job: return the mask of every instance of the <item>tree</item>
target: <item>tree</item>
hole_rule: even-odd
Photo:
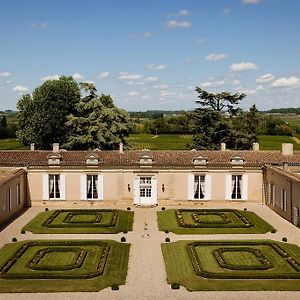
[[[23,95],[21,99],[18,101],[17,106],[20,112],[18,116],[18,121],[19,129],[17,132],[17,136],[24,145],[28,145],[31,143],[35,143],[38,149],[50,149],[54,142],[63,143],[67,140],[67,132],[65,124],[67,116],[68,115],[76,111],[76,105],[80,100],[80,90],[78,85],[72,77],[61,76],[58,80],[47,80],[40,86],[36,88],[32,94]]]
[[[198,99],[196,102],[201,107],[195,109],[193,115],[194,126],[193,147],[197,149],[219,149],[222,142],[226,143],[228,148],[237,149],[249,149],[256,137],[252,127],[253,118],[256,113],[254,109],[247,116],[249,123],[241,125],[240,119],[245,116],[241,109],[238,106],[239,102],[245,97],[245,94],[241,93],[232,94],[228,92],[215,93],[217,94],[207,92],[198,87],[195,89],[199,94]]]
[[[112,96],[101,94],[100,96],[96,94],[96,87],[92,84],[81,84],[81,88],[87,93],[76,106],[76,112],[68,116],[68,120],[66,124],[69,134],[67,141],[64,145],[65,148],[78,150],[99,148],[102,149],[109,150],[118,148],[121,141],[124,145],[126,142],[125,137],[128,136],[129,128],[128,129],[129,116],[126,111],[120,109],[115,106],[111,97]]]

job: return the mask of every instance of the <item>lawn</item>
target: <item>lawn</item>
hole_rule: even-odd
[[[168,243],[162,244],[162,250],[167,272],[167,282],[170,284],[177,283],[185,287],[190,291],[209,290],[219,291],[226,290],[300,290],[300,248],[296,245],[277,242],[269,240],[246,240],[242,241],[180,241],[173,243]]]
[[[96,209],[63,209],[61,210],[52,210],[40,213],[23,228],[23,230],[35,233],[56,234],[60,234],[71,233],[69,234],[81,233],[110,234],[128,231],[132,231],[134,212],[122,210]]]
[[[15,138],[11,138],[7,139],[0,139],[0,150],[20,150],[27,149],[29,148],[24,146]]]
[[[96,240],[64,241],[60,240],[44,241],[34,240],[36,241],[24,241],[5,245],[0,251],[0,292],[6,293],[29,292],[53,292],[82,291],[98,291],[104,288],[114,285],[121,285],[125,284],[127,272],[130,245],[108,240]]]
[[[261,135],[257,137],[260,144],[260,149],[263,150],[281,150],[282,144],[283,143],[292,143],[294,146],[294,150],[300,150],[300,144],[296,143],[290,136],[281,136],[265,135]]]
[[[245,211],[230,209],[169,209],[171,210],[159,211],[157,214],[159,230],[173,232],[177,234],[258,234],[265,233],[269,231],[276,231],[273,227],[254,213],[249,211]]]

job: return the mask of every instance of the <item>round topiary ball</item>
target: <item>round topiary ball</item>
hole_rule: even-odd
[[[127,210],[130,211],[132,209],[129,207],[127,207]]]
[[[167,237],[165,240],[165,242],[170,242],[170,238]]]
[[[123,231],[123,234],[127,234],[129,232],[127,231]]]
[[[167,230],[163,232],[167,233],[165,234],[168,234],[170,232]]]
[[[244,208],[244,211],[247,211],[247,208]]]
[[[45,211],[49,211],[49,208],[45,208]]]
[[[124,237],[122,237],[121,240],[121,242],[126,242],[126,238]]]
[[[15,237],[13,237],[12,240],[12,242],[17,242],[17,238]]]
[[[21,231],[21,234],[25,234],[25,230],[23,228]]]
[[[116,284],[112,284],[111,289],[114,290],[119,290],[119,286]]]
[[[162,207],[161,210],[164,211],[165,209],[165,207]]]
[[[282,240],[283,242],[287,242],[287,238],[285,237],[283,237]]]
[[[171,289],[180,289],[180,285],[177,283],[172,283],[171,285]]]
[[[276,233],[277,230],[276,229],[272,229],[271,232],[272,233]]]

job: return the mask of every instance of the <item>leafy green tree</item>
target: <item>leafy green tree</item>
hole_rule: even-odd
[[[19,129],[17,132],[17,136],[24,145],[28,145],[31,143],[35,143],[38,149],[51,149],[53,142],[64,143],[67,138],[67,132],[65,124],[67,116],[68,115],[76,111],[76,105],[80,100],[80,90],[78,85],[72,77],[61,76],[58,80],[47,80],[40,86],[36,88],[32,94],[23,95],[17,104],[17,107],[20,112],[18,116],[18,121]]]
[[[0,127],[7,127],[7,119],[5,115],[4,115],[0,117]]]
[[[66,143],[64,145],[65,148],[78,150],[99,148],[102,149],[109,150],[118,148],[120,142],[126,143],[125,137],[128,136],[129,128],[128,129],[129,116],[126,111],[118,108],[114,105],[112,98],[108,95],[101,94],[100,96],[96,94],[96,87],[92,84],[81,84],[81,88],[87,93],[76,106],[76,112],[68,116],[68,120],[66,124],[69,131],[69,136]]]
[[[196,90],[199,94],[198,98],[200,99],[195,102],[201,107],[195,109],[193,116],[194,126],[193,147],[197,149],[219,149],[222,142],[226,143],[228,148],[235,149],[249,149],[256,138],[255,129],[252,128],[256,108],[253,108],[249,114],[246,114],[247,122],[238,122],[246,116],[238,106],[239,102],[244,99],[245,94],[241,93],[236,93],[234,94],[226,92],[216,93],[216,94],[207,92],[197,86]]]

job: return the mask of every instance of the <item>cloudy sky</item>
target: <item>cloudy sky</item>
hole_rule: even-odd
[[[69,75],[80,81],[91,81],[95,83],[99,93],[111,94],[117,105],[128,110],[167,109],[194,109],[197,96],[194,90],[197,85],[211,92],[221,91],[242,92],[248,95],[241,105],[246,109],[255,103],[259,109],[263,110],[277,107],[300,107],[300,1],[296,0],[111,0],[53,0],[49,1],[33,0],[0,0],[0,110],[15,109],[17,100],[25,93],[30,93],[45,80],[57,78],[61,75]]]

